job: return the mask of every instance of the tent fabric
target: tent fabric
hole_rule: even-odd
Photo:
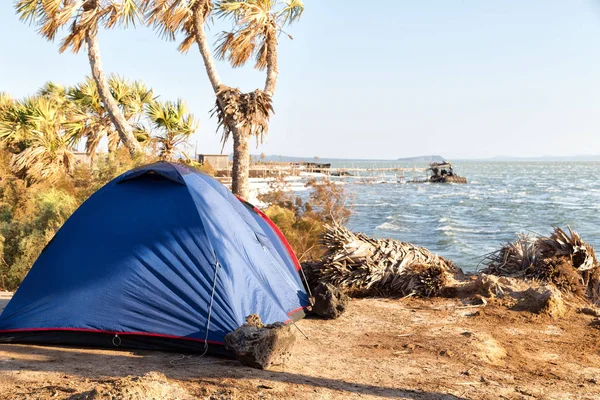
[[[222,345],[225,335],[243,324],[247,315],[258,314],[265,323],[285,322],[302,316],[309,301],[298,271],[299,266],[285,239],[264,214],[237,198],[217,180],[197,171],[180,165],[162,162],[146,166],[124,173],[93,194],[65,223],[41,254],[0,317],[0,342],[70,343],[96,345],[108,343],[125,347],[173,349],[173,342],[185,343],[186,349],[196,346],[201,350],[205,344]]]

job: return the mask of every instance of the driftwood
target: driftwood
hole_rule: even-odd
[[[454,266],[452,262],[434,254],[422,247],[418,247],[412,244],[390,239],[380,240],[369,237],[361,233],[355,234],[339,224],[326,225],[326,230],[321,241],[327,250],[321,262],[304,264],[311,286],[323,283],[334,285],[346,293],[355,296],[367,295],[400,296],[415,295],[428,297],[438,295],[461,271]]]
[[[519,235],[515,242],[508,243],[499,250],[486,256],[487,268],[482,272],[499,276],[534,279],[546,283],[551,283],[564,293],[569,293],[579,297],[584,297],[595,303],[600,303],[600,265],[597,260],[592,246],[583,241],[579,234],[569,229],[565,231],[557,227],[550,237],[546,237],[527,235]]]

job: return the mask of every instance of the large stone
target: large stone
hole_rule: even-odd
[[[228,350],[233,352],[241,363],[255,368],[266,369],[272,365],[282,364],[290,357],[292,349],[296,339],[289,325],[278,323],[267,325],[263,325],[258,315],[253,314],[245,318],[247,323],[225,336],[225,346]]]
[[[320,283],[315,286],[312,292],[314,299],[314,304],[312,307],[313,312],[322,318],[331,319],[336,319],[345,312],[349,299],[340,289],[330,284],[324,283]]]

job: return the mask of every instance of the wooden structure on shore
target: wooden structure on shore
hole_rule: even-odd
[[[203,164],[209,164],[216,170],[224,170],[229,169],[229,156],[226,154],[197,154],[197,161]]]
[[[433,163],[426,167],[331,167],[332,164],[308,162],[256,162],[250,165],[250,177],[257,178],[270,178],[284,176],[300,176],[331,179],[353,184],[398,183],[467,183],[466,178],[455,175],[452,170],[450,163]],[[219,177],[230,178],[230,169],[217,169]],[[443,164],[445,168],[438,167]]]

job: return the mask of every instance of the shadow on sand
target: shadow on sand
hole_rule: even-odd
[[[358,394],[388,398],[458,400],[463,398],[447,394],[372,385],[280,371],[263,371],[242,366],[235,360],[208,356],[204,357],[183,358],[175,353],[143,351],[129,352],[123,351],[80,349],[64,347],[46,347],[0,344],[0,371],[39,371],[56,372],[94,380],[109,377],[123,377],[129,375],[141,375],[153,371],[160,372],[169,378],[185,381],[192,383],[205,384],[207,379],[219,379],[219,385],[223,384],[222,379],[240,380],[254,379],[323,388],[339,392],[340,395],[349,394]]]

